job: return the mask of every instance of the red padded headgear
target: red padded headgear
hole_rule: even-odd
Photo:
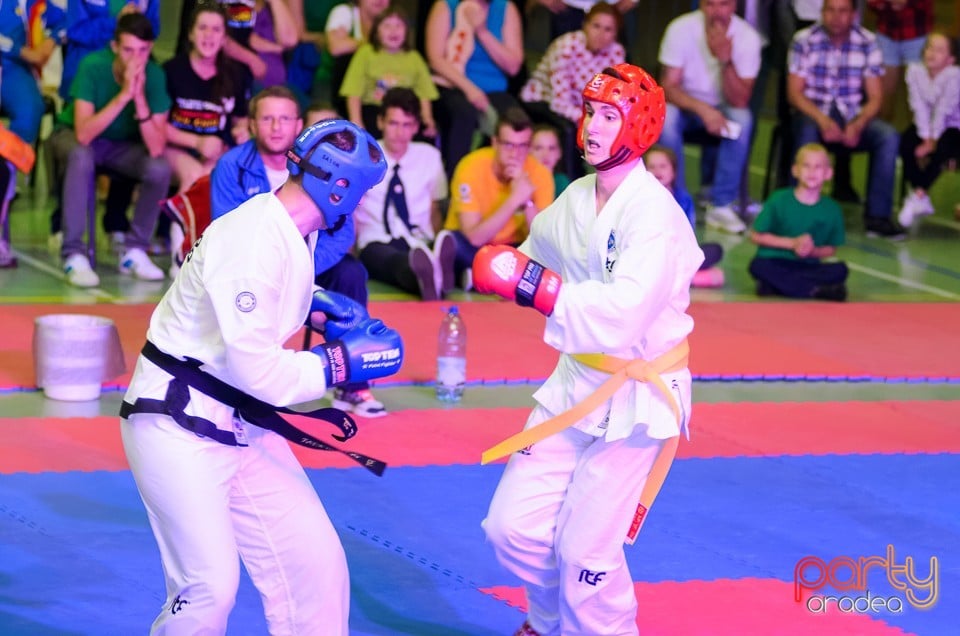
[[[610,157],[594,167],[599,170],[606,170],[641,155],[658,140],[665,120],[666,105],[664,92],[649,73],[638,67],[625,62],[607,68],[593,77],[583,90],[582,95],[584,99],[608,104],[617,108],[622,116],[622,125],[619,133],[611,148]],[[578,122],[577,145],[583,150],[583,128],[585,113],[585,107]]]

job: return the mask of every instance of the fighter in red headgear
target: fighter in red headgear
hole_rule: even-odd
[[[623,121],[619,136],[615,139],[608,159],[595,166],[598,171],[607,170],[626,161],[640,156],[651,146],[655,144],[660,135],[665,118],[666,106],[664,91],[646,71],[630,64],[623,63],[605,69],[591,80],[582,91],[583,98],[612,105],[620,111]],[[583,150],[583,130],[584,116],[582,113],[578,124],[577,145]]]
[[[694,323],[687,313],[690,281],[704,258],[688,221],[671,193],[645,168],[641,155],[658,139],[665,116],[664,92],[649,75],[638,67],[623,64],[603,70],[586,85],[579,139],[585,160],[597,170],[571,183],[555,201],[533,219],[528,238],[517,248],[505,245],[483,247],[474,259],[473,278],[477,291],[495,293],[546,314],[544,341],[560,353],[557,367],[535,394],[536,405],[522,431],[483,453],[483,463],[511,455],[482,526],[500,563],[523,581],[528,603],[527,619],[516,635],[577,634],[637,635],[637,602],[622,543],[635,539],[667,473],[690,414],[691,378],[687,365],[687,337]]]

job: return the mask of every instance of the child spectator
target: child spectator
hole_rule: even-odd
[[[377,123],[384,94],[392,87],[410,88],[419,97],[420,109],[419,118],[422,123],[424,137],[435,138],[436,131],[431,102],[438,98],[438,92],[424,58],[417,51],[412,49],[410,41],[410,22],[404,11],[398,7],[392,7],[376,16],[371,27],[370,42],[361,44],[351,59],[340,89],[340,95],[346,99],[348,118],[356,124],[362,126],[375,136],[379,135]]]
[[[335,6],[330,12],[325,27],[326,48],[315,76],[313,97],[332,100],[336,108],[341,111],[345,110],[345,105],[340,101],[338,88],[342,85],[346,70],[353,55],[361,45],[370,40],[374,19],[388,8],[389,0],[353,0]]]
[[[673,194],[674,198],[683,210],[693,230],[696,226],[695,206],[692,196],[682,187],[678,187],[676,183],[676,175],[677,159],[672,150],[663,146],[654,145],[645,154],[643,158],[647,170],[663,185]],[[723,255],[723,247],[717,243],[700,243],[700,247],[704,254],[704,260],[699,269],[694,275],[692,282],[692,287],[721,287],[725,281],[723,270],[717,266]]]
[[[785,188],[773,192],[755,221],[750,235],[753,242],[759,246],[756,256],[749,265],[749,272],[757,281],[757,294],[842,301],[846,299],[847,266],[842,262],[825,263],[820,260],[835,255],[837,246],[845,241],[843,214],[837,202],[822,193],[823,184],[833,176],[828,151],[818,143],[807,143],[797,151],[792,171],[797,183],[793,189]]]
[[[569,178],[582,177],[583,171],[577,150],[576,131],[582,108],[582,88],[597,72],[625,61],[624,47],[616,39],[622,20],[620,12],[609,3],[596,2],[583,19],[582,28],[564,34],[553,40],[530,78],[520,91],[520,98],[535,121],[545,121],[555,126],[562,135],[562,147],[566,158],[564,170]]]
[[[906,74],[909,104],[913,114],[913,123],[900,137],[900,148],[904,177],[913,189],[904,200],[898,219],[901,225],[908,228],[918,216],[932,214],[934,209],[927,191],[939,175],[945,162],[960,157],[960,68],[956,64],[956,45],[950,38],[942,33],[934,32],[929,35],[923,50],[923,62],[909,64]]]
[[[570,184],[570,178],[563,172],[556,169],[563,155],[561,147],[559,134],[556,128],[548,124],[538,124],[534,126],[530,149],[530,154],[553,173],[555,197],[559,196],[562,191]]]
[[[165,64],[166,86],[172,102],[167,128],[167,146],[164,154],[173,170],[179,185],[178,192],[185,192],[199,178],[210,173],[220,156],[231,146],[247,139],[247,106],[251,93],[251,79],[246,69],[227,57],[224,52],[227,16],[221,5],[210,2],[200,2],[196,7],[188,24],[190,45],[188,53],[178,55]]]

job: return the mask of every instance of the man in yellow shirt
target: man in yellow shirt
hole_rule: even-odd
[[[525,239],[534,216],[554,200],[554,182],[551,172],[528,153],[533,133],[533,125],[526,113],[520,108],[509,108],[500,115],[491,146],[472,151],[458,163],[452,178],[450,204],[444,228],[453,232],[457,242],[455,273],[465,289],[472,288],[471,276],[463,274],[470,271],[475,254],[480,247],[490,244],[518,245]]]

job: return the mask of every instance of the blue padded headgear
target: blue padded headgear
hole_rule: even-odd
[[[298,136],[292,149],[287,152],[287,167],[291,176],[303,173],[302,184],[303,188],[319,208],[324,217],[327,228],[339,227],[346,215],[353,213],[363,194],[383,179],[387,166],[382,149],[370,134],[350,121],[337,119],[321,121],[307,128]],[[351,133],[355,141],[349,150],[342,150],[328,141],[320,142],[327,135],[341,132]],[[371,158],[371,145],[378,159]]]

